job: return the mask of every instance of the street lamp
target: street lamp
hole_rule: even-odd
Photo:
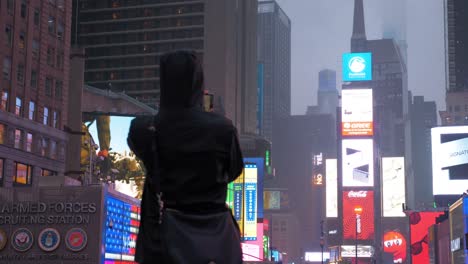
[[[358,234],[362,233],[361,232],[361,221],[362,207],[358,206],[354,208],[354,211],[356,215],[356,224],[355,243],[355,263],[357,264],[358,262]]]

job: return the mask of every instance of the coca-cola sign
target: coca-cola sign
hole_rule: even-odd
[[[349,191],[348,193],[348,197],[351,198],[366,198],[367,196],[367,191]]]

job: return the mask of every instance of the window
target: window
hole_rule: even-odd
[[[55,159],[57,158],[57,142],[52,140],[50,142],[50,158]]]
[[[23,131],[19,129],[16,129],[15,132],[15,136],[14,147],[19,149],[23,147]]]
[[[52,34],[56,33],[55,32],[55,17],[51,16],[49,16],[48,23],[48,32]]]
[[[35,26],[39,26],[40,20],[40,13],[38,9],[35,9],[34,14],[34,24]]]
[[[53,48],[49,46],[47,50],[47,64],[50,66],[54,66],[54,60],[55,52],[54,48]]]
[[[41,155],[45,157],[46,155],[47,157],[48,151],[48,139],[44,138],[42,138],[41,143]]]
[[[34,120],[35,116],[35,102],[31,101],[30,100],[29,106],[29,110],[28,117],[30,120]]]
[[[1,110],[7,111],[8,103],[8,92],[4,91],[2,91],[1,96],[1,101],[0,106]]]
[[[7,0],[7,9],[9,14],[12,14],[13,13],[14,5],[14,0]]]
[[[455,113],[456,112],[460,112],[460,106],[458,105],[457,104],[454,108]]]
[[[19,41],[18,45],[20,49],[24,49],[25,47],[25,32],[23,31],[21,31],[19,37]]]
[[[27,133],[26,149],[27,152],[32,152],[33,136],[31,133]]]
[[[44,107],[43,119],[43,123],[44,125],[48,125],[49,123],[49,109],[46,107]]]
[[[52,95],[52,79],[50,77],[46,77],[45,84],[45,95],[51,97]]]
[[[55,128],[59,127],[58,126],[59,115],[57,111],[53,111],[53,117],[52,126]]]
[[[22,0],[21,7],[21,16],[22,18],[26,18],[27,14],[27,9],[26,0]]]
[[[41,169],[41,176],[56,176],[57,174],[57,172],[45,169]]]
[[[15,170],[14,177],[13,181],[15,185],[31,185],[32,183],[31,177],[32,171],[32,167],[29,165],[24,164],[17,162],[15,162]]]
[[[10,25],[6,25],[5,28],[5,37],[6,43],[10,48],[12,45],[12,36],[13,38],[12,26]]]
[[[31,72],[31,76],[30,85],[32,88],[37,88],[37,72],[36,70],[32,70]]]
[[[59,40],[63,40],[64,36],[64,24],[62,23],[58,23],[57,28],[57,37]]]
[[[24,65],[22,64],[18,64],[17,71],[17,81],[19,85],[23,86],[24,84]]]
[[[22,116],[22,99],[18,97],[16,97],[16,101],[15,114],[18,116]]]
[[[64,5],[64,0],[57,0],[57,6],[59,10],[64,11],[65,6]]]
[[[4,170],[4,159],[0,159],[0,186],[3,186]]]
[[[5,57],[3,61],[3,78],[6,80],[10,80],[11,76],[11,57]]]
[[[34,39],[32,43],[32,50],[33,58],[36,58],[37,60],[39,53],[39,41],[35,39]]]
[[[55,98],[58,99],[62,99],[62,95],[63,83],[62,81],[56,81],[55,86]]]
[[[6,142],[6,126],[4,124],[0,124],[0,144],[5,144]]]
[[[57,53],[57,57],[56,64],[57,68],[62,69],[63,69],[64,55],[64,53],[63,52],[59,52]]]

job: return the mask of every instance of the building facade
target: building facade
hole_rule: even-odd
[[[446,110],[439,112],[441,120],[442,125],[446,126],[459,125],[468,125],[468,89],[467,91],[447,92],[446,95]]]
[[[75,5],[77,16],[77,33],[74,39],[86,49],[85,82],[91,86],[115,92],[122,92],[154,108],[159,107],[159,59],[162,54],[174,50],[189,49],[198,52],[203,61],[205,72],[205,88],[215,95],[215,109],[226,114],[237,126],[242,133],[254,133],[256,129],[256,117],[248,114],[256,110],[256,27],[251,26],[256,24],[257,1],[203,0],[161,1],[100,1],[82,0]]]
[[[382,1],[382,30],[384,39],[394,39],[397,43],[404,61],[407,65],[407,31],[406,27],[407,21],[407,9],[405,0],[396,0],[392,1]]]
[[[273,137],[273,131],[275,127],[274,119],[288,117],[291,113],[291,22],[287,15],[275,1],[261,1],[258,5],[258,22],[257,26],[258,36],[258,54],[257,59],[259,64],[263,65],[263,94],[263,120],[260,121],[261,125],[260,134],[271,141]]]
[[[444,3],[445,25],[445,41],[446,63],[446,88],[448,92],[453,92],[468,91],[468,33],[467,29],[468,17],[468,2],[461,0],[445,0]]]
[[[431,128],[436,127],[437,125],[437,112],[436,103],[433,101],[425,101],[423,96],[416,96],[412,97],[410,92],[410,110],[412,157],[413,173],[414,177],[408,178],[408,187],[413,187],[406,192],[407,196],[407,203],[410,208],[421,208],[430,207],[434,199],[432,192],[432,181],[427,179],[431,179],[432,169]]]
[[[10,0],[1,2],[0,11],[0,25],[4,31],[0,51],[0,58],[3,62],[2,77],[0,81],[1,96],[0,113],[0,135],[1,140],[0,149],[0,184],[6,187],[15,186],[30,186],[37,185],[41,176],[58,175],[63,175],[65,171],[65,148],[68,138],[63,128],[67,121],[67,106],[68,98],[70,45],[72,6],[70,1],[59,0],[55,1],[48,0],[34,1],[15,1]]]
[[[329,114],[333,115],[334,119],[336,120],[337,107],[339,106],[339,95],[337,90],[336,81],[336,71],[327,69],[319,72],[319,79],[318,100],[317,100],[319,112],[321,114]]]

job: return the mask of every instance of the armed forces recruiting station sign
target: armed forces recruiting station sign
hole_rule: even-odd
[[[48,187],[28,189],[24,188],[0,188],[0,263],[20,264],[51,264],[62,263],[73,264],[77,263],[84,264],[95,264],[101,262],[100,248],[102,213],[103,187]],[[93,234],[94,239],[88,239],[88,234]]]

